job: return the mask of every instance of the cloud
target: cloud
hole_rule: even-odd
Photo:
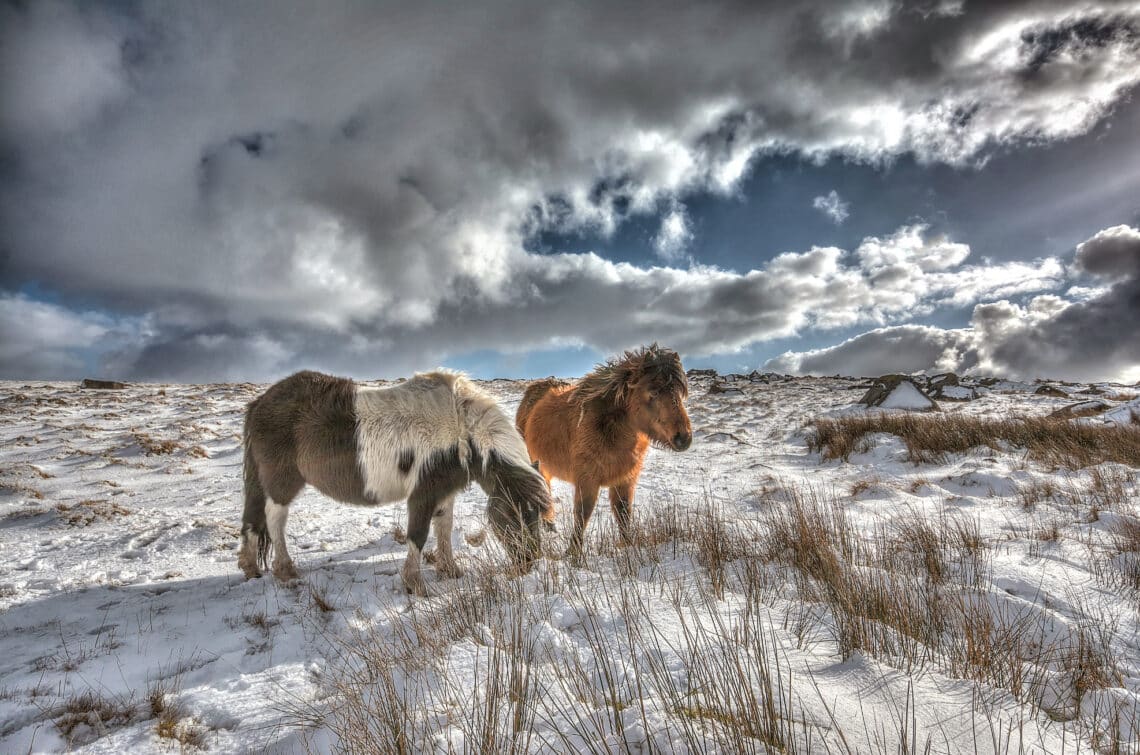
[[[967,332],[917,325],[900,325],[866,332],[832,347],[802,352],[787,352],[766,362],[763,369],[789,374],[839,374],[859,376],[876,376],[892,372],[911,373],[926,370],[963,371],[961,364],[970,362],[964,352],[968,351],[969,337]]]
[[[750,273],[622,267],[587,255],[544,257],[525,252],[527,238],[542,231],[609,233],[631,215],[652,213],[699,192],[732,193],[758,156],[779,153],[885,162],[903,154],[962,166],[981,161],[995,148],[1067,138],[1087,131],[1139,82],[1135,7],[982,4],[961,13],[948,6],[914,12],[903,4],[659,3],[580,3],[540,12],[522,1],[466,6],[327,3],[318,15],[305,5],[24,3],[0,9],[3,111],[0,115],[0,291],[37,281],[65,297],[149,323],[144,344],[117,354],[123,370],[178,377],[206,364],[224,375],[264,374],[288,364],[327,361],[364,371],[383,353],[390,365],[423,365],[436,355],[561,339],[607,349],[658,335],[708,352],[810,328],[897,321],[907,311],[1050,288],[1059,278],[1045,260],[1015,268],[954,267],[955,247],[922,236],[931,249],[871,268],[834,252],[811,250]],[[679,260],[692,224],[678,211],[667,214],[658,237],[664,262]],[[494,327],[498,316],[513,324],[548,323],[541,334]],[[572,302],[550,286],[560,275],[576,287]],[[794,275],[794,265],[819,267],[819,281]],[[352,345],[353,362],[325,344]]]
[[[137,319],[117,319],[98,313],[73,311],[53,303],[34,300],[22,294],[0,294],[0,379],[50,379],[75,377],[87,369],[89,357],[100,350],[116,349],[136,340],[145,332],[146,323]]]
[[[115,35],[99,14],[85,14],[82,9],[60,2],[46,0],[27,5],[23,12],[9,4],[0,9],[0,66],[5,72],[0,78],[0,131],[24,139],[38,139],[43,133],[54,134],[91,125],[103,110],[126,98],[130,88]]]
[[[831,190],[827,195],[816,196],[813,200],[813,207],[823,212],[831,221],[837,225],[841,225],[849,216],[849,203],[842,200],[835,190]]]
[[[1125,225],[1103,230],[1078,246],[1074,270],[1112,279],[1111,285],[1098,287],[1073,287],[1067,299],[1053,294],[1035,295],[1024,306],[1004,299],[975,305],[969,328],[950,330],[919,326],[898,326],[874,329],[832,347],[804,352],[788,352],[768,362],[765,367],[791,373],[848,374],[864,375],[925,370],[949,370],[1020,378],[1049,377],[1077,380],[1132,379],[1140,372],[1140,339],[1135,337],[1135,323],[1140,321],[1140,231]]]
[[[1140,230],[1124,225],[1119,225],[1102,230],[1086,241],[1078,245],[1075,261],[1075,268],[1103,278],[1128,280],[1140,276]]]
[[[662,219],[659,231],[653,242],[654,249],[659,257],[670,262],[680,260],[685,250],[693,237],[688,216],[683,206],[676,203]]]
[[[893,275],[885,281],[879,268],[858,253],[828,246],[781,254],[760,268],[741,273],[693,264],[686,269],[638,266],[607,260],[592,253],[533,255],[512,267],[502,288],[511,294],[495,300],[473,293],[442,304],[432,320],[394,324],[367,324],[350,333],[298,324],[272,330],[272,335],[257,327],[240,327],[220,318],[203,326],[174,317],[138,349],[125,349],[114,357],[115,372],[155,380],[208,380],[265,377],[304,367],[375,376],[395,376],[434,365],[451,354],[489,348],[508,353],[584,344],[606,353],[658,339],[692,356],[732,352],[754,343],[815,331],[908,319],[914,310],[933,309],[942,301],[957,300],[959,288],[984,295],[988,289],[977,281],[1002,281],[1025,274],[1024,287],[1050,291],[1058,283],[1050,275],[1061,266],[1056,259],[1042,260],[1037,268],[1023,263],[924,269],[937,248],[959,258],[958,245],[946,239],[925,240],[922,228],[908,226],[884,238],[870,237],[857,248],[872,247],[895,262]]]

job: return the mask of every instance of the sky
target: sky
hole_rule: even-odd
[[[169,382],[269,381],[306,367],[363,379],[397,377],[443,365],[483,378],[580,375],[608,356],[655,341],[680,351],[687,368],[857,375],[944,370],[1027,379],[1140,381],[1140,2],[706,2],[251,3],[0,1],[0,379],[97,378]]]

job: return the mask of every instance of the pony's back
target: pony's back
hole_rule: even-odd
[[[527,421],[535,405],[552,389],[570,387],[572,383],[556,378],[551,377],[531,382],[525,390],[516,413],[516,427],[520,435],[525,439],[526,435],[525,429]]]

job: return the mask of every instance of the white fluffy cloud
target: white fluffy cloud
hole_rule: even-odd
[[[922,237],[923,249],[898,250],[908,239],[878,241],[900,260],[869,249],[866,263],[826,250],[797,254],[741,276],[712,270],[635,269],[586,256],[541,257],[525,252],[525,239],[540,231],[612,232],[625,216],[672,206],[694,192],[732,192],[756,156],[778,152],[881,161],[903,154],[960,165],[981,160],[990,147],[1063,138],[1086,131],[1139,81],[1136,3],[1072,7],[1048,2],[917,12],[897,4],[580,3],[539,11],[529,2],[476,5],[328,3],[316,14],[309,5],[238,3],[151,5],[33,3],[1,9],[2,89],[0,203],[0,291],[31,281],[149,322],[147,342],[114,355],[123,374],[176,377],[203,369],[263,376],[285,364],[332,361],[353,372],[376,372],[379,352],[395,364],[422,367],[448,353],[554,342],[587,343],[605,351],[658,337],[705,353],[814,327],[890,321],[924,308],[1052,287],[1059,277],[1049,260],[1009,267],[955,268],[963,251],[952,243]],[[662,221],[658,251],[666,262],[679,260],[693,229],[679,210]],[[573,301],[552,286],[560,277],[576,287]],[[536,322],[549,323],[544,332],[517,332]],[[817,277],[793,275],[796,267],[819,269]]]
[[[946,330],[931,327],[903,325],[872,330],[832,347],[804,352],[788,352],[766,363],[766,368],[796,374],[855,374],[864,375],[925,370],[988,374],[1027,378],[1047,376],[1077,380],[1116,379],[1134,381],[1140,372],[1140,339],[1136,335],[1136,323],[1140,321],[1140,231],[1125,225],[1103,230],[1078,246],[1073,271],[1088,273],[1107,285],[1076,287],[1077,297],[1070,288],[1066,299],[1054,294],[1037,295],[1022,305],[1004,299],[975,305],[969,328]]]
[[[483,297],[443,303],[432,320],[370,330],[359,338],[330,338],[318,330],[295,328],[270,341],[257,331],[228,329],[216,333],[218,339],[204,340],[202,331],[188,327],[154,340],[142,349],[121,354],[116,365],[142,377],[166,380],[190,370],[195,379],[206,379],[247,353],[244,368],[266,376],[308,363],[349,373],[358,364],[369,365],[371,374],[398,374],[489,343],[508,353],[580,343],[609,353],[641,341],[662,340],[691,356],[735,351],[753,343],[799,334],[809,329],[823,330],[908,319],[913,312],[956,298],[958,288],[986,293],[979,281],[990,279],[997,284],[1026,270],[1025,290],[1050,290],[1058,284],[1051,274],[1061,266],[1057,259],[1044,259],[1035,267],[1021,263],[965,265],[926,271],[932,249],[945,247],[947,255],[957,255],[959,245],[947,240],[925,240],[922,227],[906,227],[884,238],[867,238],[859,248],[872,246],[895,260],[891,278],[884,282],[880,269],[855,252],[827,246],[781,255],[762,267],[743,274],[706,266],[644,268],[587,254],[531,255],[512,267],[504,288],[517,293],[498,301]],[[293,364],[290,354],[305,354],[308,361]]]
[[[49,379],[74,376],[87,368],[85,357],[103,351],[117,349],[140,340],[146,333],[146,321],[134,318],[114,319],[102,314],[72,310],[56,304],[33,300],[24,295],[0,294],[0,378],[32,378]]]
[[[813,207],[822,212],[836,225],[841,225],[850,215],[848,202],[843,201],[835,190],[831,190],[827,195],[816,196],[813,200]]]
[[[689,218],[682,205],[675,204],[662,219],[659,231],[653,242],[654,248],[659,257],[671,263],[682,259],[685,250],[693,237]]]

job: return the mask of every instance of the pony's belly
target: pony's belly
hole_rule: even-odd
[[[365,480],[365,488],[364,493],[367,500],[367,505],[379,505],[395,503],[405,500],[409,497],[412,491],[410,485],[404,480],[387,478],[389,479]]]

